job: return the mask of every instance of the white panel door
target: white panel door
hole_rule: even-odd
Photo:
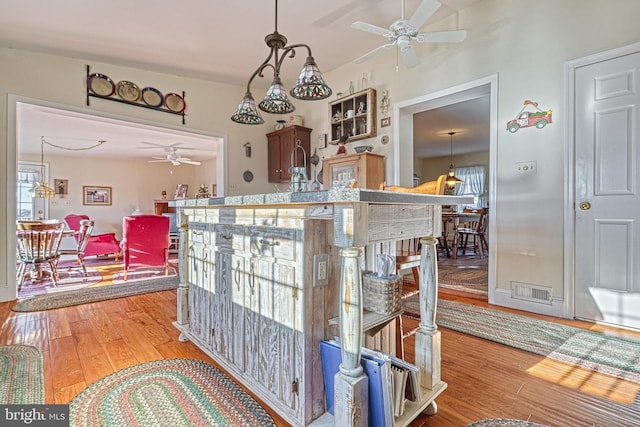
[[[577,68],[575,76],[575,253],[575,315],[579,318],[631,327],[640,328],[640,208],[640,184],[638,170],[640,147],[638,128],[640,121],[640,81],[640,52]]]

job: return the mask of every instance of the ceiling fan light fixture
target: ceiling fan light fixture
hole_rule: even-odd
[[[269,113],[280,114],[286,114],[295,111],[295,106],[289,101],[286,90],[283,85],[278,75],[275,77],[264,98],[258,105],[261,110]]]
[[[247,84],[246,94],[240,103],[236,112],[230,119],[235,122],[242,124],[263,124],[264,122],[257,109],[255,101],[251,94],[251,84],[256,76],[264,77],[263,72],[268,67],[273,69],[274,79],[265,97],[259,105],[260,109],[268,113],[285,114],[295,111],[295,107],[287,98],[285,89],[280,80],[280,69],[285,58],[295,58],[296,48],[306,49],[308,54],[303,68],[296,84],[290,92],[292,97],[302,100],[321,100],[329,97],[332,93],[331,89],[326,84],[312,55],[310,47],[305,44],[297,44],[287,45],[287,37],[277,32],[277,23],[278,1],[275,0],[275,31],[265,37],[265,42],[270,49],[268,56],[251,76]],[[269,62],[273,59],[273,63]]]
[[[241,101],[235,113],[231,116],[231,120],[237,123],[242,124],[256,125],[263,124],[264,120],[261,116],[257,108],[256,103],[251,93],[252,92],[247,91],[244,97]]]

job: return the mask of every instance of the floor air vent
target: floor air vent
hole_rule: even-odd
[[[550,287],[515,282],[511,282],[511,298],[547,304],[552,304],[552,295]]]

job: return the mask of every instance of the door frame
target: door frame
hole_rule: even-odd
[[[18,139],[17,134],[17,104],[21,103],[53,108],[65,111],[75,112],[98,117],[108,118],[125,122],[155,127],[159,129],[176,130],[187,133],[210,136],[219,140],[217,147],[217,183],[219,191],[224,197],[226,186],[226,178],[228,166],[228,138],[226,134],[199,130],[182,126],[178,126],[93,110],[86,107],[79,107],[17,95],[9,94],[7,101],[7,137],[6,176],[8,192],[6,192],[7,220],[6,226],[8,231],[15,230],[16,218],[16,199],[15,194]],[[4,243],[7,256],[7,266],[4,276],[0,272],[0,302],[16,299],[17,292],[16,281],[16,265],[15,261],[16,245],[15,235],[11,239],[8,234],[3,243],[0,237],[0,244]],[[7,283],[6,288],[1,283]]]
[[[488,193],[489,215],[488,238],[490,242],[488,257],[488,303],[494,303],[495,297],[495,280],[497,261],[496,217],[495,199],[496,195],[497,171],[498,100],[498,74],[492,75],[394,104],[393,115],[395,125],[393,131],[393,140],[397,142],[393,147],[388,164],[391,168],[386,173],[387,179],[400,185],[412,186],[413,180],[412,170],[400,168],[400,164],[413,164],[413,114],[489,95],[490,100],[489,129],[489,160]]]
[[[567,108],[567,113],[564,120],[565,132],[565,151],[564,180],[565,184],[564,229],[564,301],[563,314],[567,319],[575,317],[575,253],[575,205],[576,201],[575,190],[575,130],[574,132],[576,106],[574,101],[575,97],[575,75],[578,68],[613,59],[618,57],[640,52],[640,42],[575,59],[565,63],[565,104]]]

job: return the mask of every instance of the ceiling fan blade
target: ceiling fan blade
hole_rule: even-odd
[[[401,54],[406,68],[408,69],[413,68],[419,64],[419,61],[414,49],[411,45],[401,47]]]
[[[315,25],[322,26],[326,26],[330,24],[334,21],[341,18],[346,14],[350,12],[361,4],[363,0],[354,0],[346,4],[323,16],[314,22],[312,23]]]
[[[183,163],[193,165],[201,165],[201,162],[197,161],[182,159],[178,159],[179,163]]]
[[[140,141],[140,143],[145,144],[148,146],[140,147],[135,147],[138,149],[150,149],[165,148],[165,146],[160,144],[152,143],[153,142]]]
[[[467,35],[467,31],[463,30],[453,30],[451,31],[445,31],[431,32],[419,33],[413,38],[418,42],[422,43],[423,42],[452,43],[457,43],[461,42],[465,39]]]
[[[386,50],[392,47],[395,43],[391,43],[383,45],[382,45],[376,48],[362,56],[358,58],[353,62],[357,63],[362,63],[385,50]]]
[[[351,24],[351,28],[367,32],[384,36],[392,35],[393,33],[388,29],[383,28],[375,25],[366,23],[361,21],[356,21]]]
[[[351,11],[360,7],[368,6],[370,7],[383,0],[352,0],[329,13],[321,17],[317,20],[313,22],[314,25],[321,26],[326,26],[350,13]]]
[[[412,27],[418,31],[434,13],[441,7],[441,3],[437,0],[423,0],[418,6],[414,13],[408,21],[407,25]]]
[[[166,162],[169,160],[165,159],[161,159],[163,160],[148,160],[149,163],[155,163]]]
[[[168,159],[165,157],[158,157],[154,156],[153,158],[152,156],[152,159],[165,161]]]

